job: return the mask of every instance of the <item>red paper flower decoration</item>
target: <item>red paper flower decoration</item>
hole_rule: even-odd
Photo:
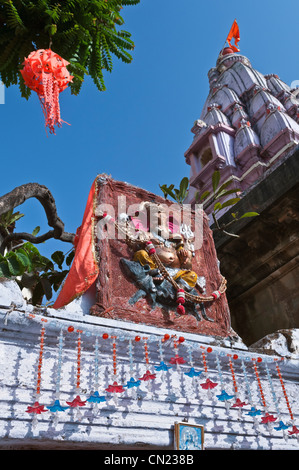
[[[46,412],[49,410],[44,409],[44,405],[40,405],[38,401],[36,402],[35,402],[33,406],[28,406],[26,412],[31,413],[37,414],[41,414],[42,412]]]
[[[80,396],[77,395],[74,400],[70,402],[65,402],[72,408],[74,408],[80,406],[85,406],[86,402],[87,401],[82,401],[80,397]]]
[[[125,392],[125,391],[122,385],[118,385],[116,381],[115,380],[111,386],[110,384],[106,390],[106,391],[112,393],[120,393]]]
[[[299,433],[299,429],[294,425],[292,429],[292,431],[288,431],[289,435],[299,434],[297,433]]]
[[[169,362],[171,363],[169,364],[184,364],[186,362],[183,358],[179,356],[174,356],[176,357],[172,357]]]
[[[234,407],[239,407],[243,408],[242,407],[247,405],[248,404],[244,402],[240,402],[242,401],[238,398],[237,397],[236,402],[231,406]]]
[[[205,383],[201,384],[200,384],[203,389],[211,389],[215,388],[218,384],[213,382],[209,379],[207,379]]]
[[[274,417],[274,416],[267,413],[266,413],[264,417],[262,417],[261,423],[263,424],[267,424],[267,423],[276,421],[278,419]]]
[[[148,369],[145,374],[144,373],[143,377],[139,378],[139,380],[148,381],[148,380],[152,380],[156,378],[156,374],[152,374]]]
[[[66,89],[68,83],[72,81],[73,76],[71,76],[66,67],[69,63],[50,49],[40,49],[30,53],[28,57],[23,61],[24,68],[20,71],[27,86],[38,94],[39,99],[45,116],[45,123],[51,133],[55,133],[54,125],[61,127],[63,121],[60,116],[59,93]]]

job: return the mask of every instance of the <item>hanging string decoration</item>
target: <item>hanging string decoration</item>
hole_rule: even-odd
[[[271,392],[273,400],[276,410],[279,421],[279,425],[278,427],[274,427],[274,429],[278,431],[282,430],[284,431],[288,428],[281,419],[281,414],[278,401],[274,387],[271,375],[266,361],[265,364],[265,368],[268,380],[270,387]]]
[[[173,365],[177,365],[177,369],[179,369],[180,365],[184,364],[186,362],[183,357],[179,356],[178,349],[178,345],[183,342],[184,342],[184,337],[179,337],[177,341],[174,337],[173,342],[173,343],[175,354],[175,356],[171,358],[169,362]]]
[[[164,337],[159,339],[158,344],[159,350],[160,362],[159,366],[155,366],[155,370],[165,372],[172,368],[172,367],[167,365],[164,361],[164,357],[162,343],[163,343],[168,340],[169,340],[170,336],[169,334],[165,334]]]
[[[184,374],[189,377],[193,379],[196,377],[200,376],[202,373],[202,371],[196,371],[194,367],[193,357],[192,353],[192,349],[190,345],[187,346],[188,351],[190,367],[189,371],[185,372]]]
[[[144,343],[144,348],[145,360],[147,368],[147,369],[143,376],[139,378],[139,380],[146,381],[154,380],[156,378],[156,374],[151,373],[149,369],[149,357],[147,339],[148,339],[147,337],[143,337]],[[136,337],[135,340],[139,341],[139,337]]]
[[[208,377],[208,372],[207,361],[204,349],[202,352],[202,358],[204,367],[204,371],[206,378],[206,382],[200,384],[202,388],[203,389],[208,391],[208,396],[211,397],[210,393],[212,393],[210,391],[218,385],[218,383],[212,382]],[[208,346],[207,351],[208,353],[212,352],[212,348]]]
[[[24,67],[21,71],[26,86],[37,93],[45,118],[45,125],[49,130],[50,133],[55,134],[55,126],[61,127],[63,122],[60,115],[59,94],[66,89],[73,78],[67,69],[68,62],[50,49],[40,49],[30,53],[23,63]]]
[[[82,416],[80,411],[80,407],[82,407],[86,405],[86,401],[81,400],[80,395],[80,391],[81,369],[81,336],[82,330],[77,330],[78,335],[77,342],[77,368],[76,383],[75,392],[76,396],[75,397],[72,401],[68,402],[66,402],[71,408],[75,408],[76,409],[77,419],[80,420]]]
[[[98,405],[99,403],[104,402],[106,401],[106,397],[102,395],[100,396],[99,391],[98,393],[99,383],[99,350],[98,337],[96,337],[95,341],[94,366],[94,389],[92,393],[87,399],[86,401],[92,404],[94,411],[97,411]]]
[[[294,417],[290,404],[286,390],[282,376],[280,368],[277,362],[276,363],[276,368],[281,386],[283,391],[283,393],[287,406],[291,421],[293,426],[291,431],[288,431],[289,435],[297,435],[298,438],[299,436],[299,431],[297,427],[295,426],[294,421]]]
[[[58,358],[56,370],[56,379],[55,396],[55,400],[53,405],[46,408],[53,413],[59,412],[63,412],[69,408],[70,407],[61,405],[60,400],[60,392],[61,372],[62,368],[63,350],[64,339],[63,336],[63,331],[61,328],[60,334],[58,340]],[[57,413],[54,419],[54,424],[58,424],[58,416]]]
[[[245,381],[245,385],[249,403],[250,403],[251,407],[250,411],[246,412],[247,415],[252,417],[253,419],[254,426],[257,432],[259,432],[258,427],[258,422],[257,417],[262,414],[261,410],[257,409],[254,405],[254,402],[253,397],[251,391],[249,380],[246,367],[243,359],[242,358],[241,363],[241,364]]]
[[[37,376],[37,380],[35,397],[35,401],[32,406],[28,406],[26,412],[34,414],[34,417],[32,422],[32,426],[35,427],[37,423],[37,415],[49,411],[46,409],[44,409],[44,405],[40,405],[38,398],[40,394],[41,388],[42,367],[43,359],[44,346],[45,330],[45,325],[42,325],[40,336],[39,355],[38,361]],[[46,318],[41,321],[47,322]]]
[[[223,374],[222,372],[218,353],[216,353],[216,363],[218,372],[219,380],[221,387],[221,394],[215,396],[217,397],[219,401],[221,401],[225,403],[226,410],[228,411],[230,405],[229,404],[228,400],[230,400],[235,397],[233,396],[235,395],[230,395],[225,391],[225,387],[224,383]]]
[[[134,374],[134,367],[133,348],[132,339],[130,339],[129,342],[129,354],[130,374],[130,379],[124,387],[129,389],[133,389],[134,391],[134,395],[136,395],[136,387],[139,387],[141,383],[141,380],[139,379],[135,380],[133,376]]]
[[[235,393],[236,400],[234,404],[232,404],[232,408],[242,408],[242,407],[247,405],[247,403],[242,401],[241,400],[238,395],[238,388],[236,380],[235,372],[233,364],[231,359],[231,355],[229,353],[228,357],[229,361],[229,365],[233,382],[233,385]],[[238,357],[236,354],[232,356],[234,360],[238,359]]]
[[[254,358],[253,360],[253,364],[254,370],[258,384],[258,386],[261,398],[261,401],[263,405],[265,411],[265,415],[261,417],[261,424],[268,424],[270,427],[270,423],[275,421],[278,419],[277,418],[267,412],[267,407],[263,390],[259,374],[256,361]],[[262,362],[262,358],[258,358],[257,361]]]
[[[113,394],[117,393],[121,393],[125,392],[125,390],[122,385],[118,385],[117,370],[117,361],[116,342],[117,336],[110,336],[113,340],[113,383],[107,386],[109,387],[105,389],[108,393],[113,393]],[[105,339],[107,339],[109,335],[105,335]],[[115,401],[116,404],[116,399],[114,395]]]
[[[64,349],[64,329],[61,329],[58,338],[58,354],[57,352],[54,402],[52,406],[40,405],[39,397],[41,392],[41,386],[44,356],[45,324],[48,319],[39,319],[41,326],[39,342],[38,364],[36,374],[36,386],[33,405],[27,407],[27,412],[33,415],[33,427],[37,422],[37,416],[50,411],[54,417],[54,422],[57,422],[59,413],[74,409],[76,412],[74,416],[81,420],[80,410],[88,403],[92,406],[92,410],[97,409],[98,404],[109,399],[109,394],[113,393],[113,400],[117,403],[116,397],[127,390],[133,389],[131,397],[137,396],[136,390],[144,381],[150,390],[157,375],[151,372],[150,353],[148,341],[157,341],[160,361],[155,367],[155,371],[162,371],[162,377],[165,372],[173,371],[173,367],[166,365],[164,358],[164,344],[169,341],[176,354],[169,361],[183,371],[179,379],[186,377],[187,383],[191,377],[193,387],[198,383],[194,379],[202,374],[205,378],[205,382],[199,384],[203,390],[207,391],[207,396],[213,400],[212,390],[219,385],[222,392],[214,395],[218,400],[225,403],[226,408],[229,404],[231,409],[238,408],[239,414],[247,402],[240,400],[237,373],[237,360],[242,368],[246,400],[251,407],[245,414],[253,418],[255,428],[259,433],[258,424],[267,424],[270,432],[274,429],[272,423],[277,422],[274,428],[275,431],[282,431],[285,439],[289,436],[299,437],[299,431],[294,422],[294,416],[278,362],[278,358],[274,359],[273,368],[269,364],[272,360],[248,356],[242,358],[235,354],[205,346],[186,342],[184,346],[188,352],[189,360],[187,364],[184,358],[179,355],[179,345],[186,340],[182,337],[167,334],[157,339],[137,336],[133,337],[128,336],[129,366],[126,370],[129,374],[130,379],[124,384],[118,383],[117,339],[123,340],[124,336],[111,336],[104,334],[103,339],[111,338],[113,355],[112,367],[113,373],[113,383],[107,387],[102,395],[98,392],[100,383],[99,364],[99,336],[95,334],[94,352],[93,387],[89,398],[84,401],[80,397],[82,351],[81,330],[77,330],[78,336],[74,338],[76,342],[77,362],[75,384],[75,399],[65,403],[69,406],[63,406],[60,402],[60,395],[62,368],[65,358],[63,353]],[[146,372],[138,379],[134,378],[135,365],[133,351],[133,345],[142,340],[146,367]],[[275,382],[279,380],[287,406],[291,421],[291,423],[281,419],[287,413],[281,411],[280,403],[271,374],[275,372],[275,365],[278,376]],[[215,371],[209,367],[207,358],[214,349],[212,359],[216,359],[218,383],[211,380],[211,372]],[[195,348],[202,354],[203,371],[195,370],[193,355]],[[263,410],[257,409],[252,390],[255,378],[257,383],[257,389]],[[266,397],[273,401],[277,413],[277,417],[269,413]],[[228,394],[226,390],[227,378],[232,379],[234,394]],[[265,394],[260,376],[267,380],[268,385]],[[244,360],[248,363],[252,363],[251,377],[245,365]],[[169,394],[164,400],[174,402],[177,397]],[[257,366],[264,361],[264,368],[261,373]],[[66,331],[73,332],[74,327],[68,327]],[[227,403],[235,397],[235,404]],[[189,387],[185,387],[183,393],[188,393]],[[220,357],[228,357],[228,363]],[[261,422],[257,423],[257,419],[260,415]],[[27,315],[34,318],[33,314]]]

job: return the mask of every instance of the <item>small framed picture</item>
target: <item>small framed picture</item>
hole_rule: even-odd
[[[174,435],[175,439],[175,450],[204,450],[204,426],[200,425],[191,424],[183,422],[175,422],[175,429]]]

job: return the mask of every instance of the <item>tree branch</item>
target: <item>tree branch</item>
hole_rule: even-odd
[[[0,247],[0,252],[3,253],[5,248],[11,240],[24,239],[37,244],[49,239],[52,238],[71,243],[72,243],[76,234],[65,232],[64,229],[64,224],[58,216],[55,201],[49,189],[45,186],[35,183],[29,183],[20,186],[14,189],[10,192],[0,197],[0,215],[21,205],[27,200],[33,197],[37,199],[44,208],[49,226],[53,228],[53,229],[44,234],[37,237],[28,233],[13,233],[6,236],[3,240]]]

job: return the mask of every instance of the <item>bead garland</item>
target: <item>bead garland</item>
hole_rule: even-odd
[[[219,383],[213,382],[208,378],[208,370],[206,356],[204,350],[202,352],[202,357],[204,368],[204,372],[206,377],[206,381],[205,383],[201,383],[200,386],[204,389],[208,391],[208,395],[210,399],[211,397],[211,389],[215,388],[218,384]],[[208,352],[212,352],[212,348],[208,346],[207,351]],[[204,347],[200,346],[200,348],[206,349]]]
[[[122,385],[119,385],[117,381],[117,361],[116,346],[116,342],[117,336],[113,335],[111,337],[113,340],[113,383],[107,386],[109,387],[105,389],[108,393],[113,393],[113,394],[126,392]],[[114,400],[116,405],[117,403],[116,395],[113,395]],[[108,338],[108,335],[103,336],[104,339]]]
[[[279,378],[283,393],[287,406],[293,426],[291,431],[288,431],[288,434],[297,436],[297,437],[299,441],[299,429],[295,426],[294,421],[294,417],[289,401],[287,393],[285,387],[281,372],[278,364],[276,362],[276,368]]]
[[[265,411],[265,415],[263,416],[261,420],[261,424],[268,424],[268,425],[271,431],[270,424],[270,423],[276,421],[277,418],[267,412],[267,408],[264,394],[259,374],[257,366],[255,359],[252,359],[255,373],[257,380],[261,398],[262,403]],[[261,362],[263,360],[259,357],[256,361]]]
[[[177,369],[179,370],[181,364],[183,364],[186,362],[183,357],[179,356],[178,349],[178,345],[184,341],[183,337],[179,337],[177,341],[174,336],[173,339],[173,344],[175,355],[175,356],[171,358],[169,362],[173,365],[177,365]]]
[[[76,418],[79,422],[81,420],[82,416],[81,411],[80,413],[80,408],[85,406],[87,401],[81,400],[80,396],[80,392],[81,370],[81,336],[82,330],[77,329],[78,336],[77,339],[77,371],[76,378],[75,397],[72,401],[68,401],[66,402],[70,407],[71,408],[76,410]],[[69,333],[73,331],[69,329]]]
[[[37,423],[37,414],[49,411],[46,409],[44,409],[44,405],[40,405],[38,398],[40,394],[41,386],[42,369],[43,357],[44,344],[45,332],[45,325],[42,325],[40,335],[39,356],[38,360],[37,377],[35,400],[33,406],[28,406],[26,412],[34,414],[34,417],[32,423],[32,427],[35,428]],[[41,321],[46,323],[48,319],[41,319]]]
[[[147,337],[143,337],[144,345],[144,351],[146,366],[146,371],[141,378],[140,376],[138,380],[148,382],[148,385],[149,391],[152,391],[151,384],[150,386],[151,382],[149,381],[157,379],[156,378],[156,374],[155,373],[151,373],[149,369],[149,359],[148,346],[147,342],[148,338]]]

